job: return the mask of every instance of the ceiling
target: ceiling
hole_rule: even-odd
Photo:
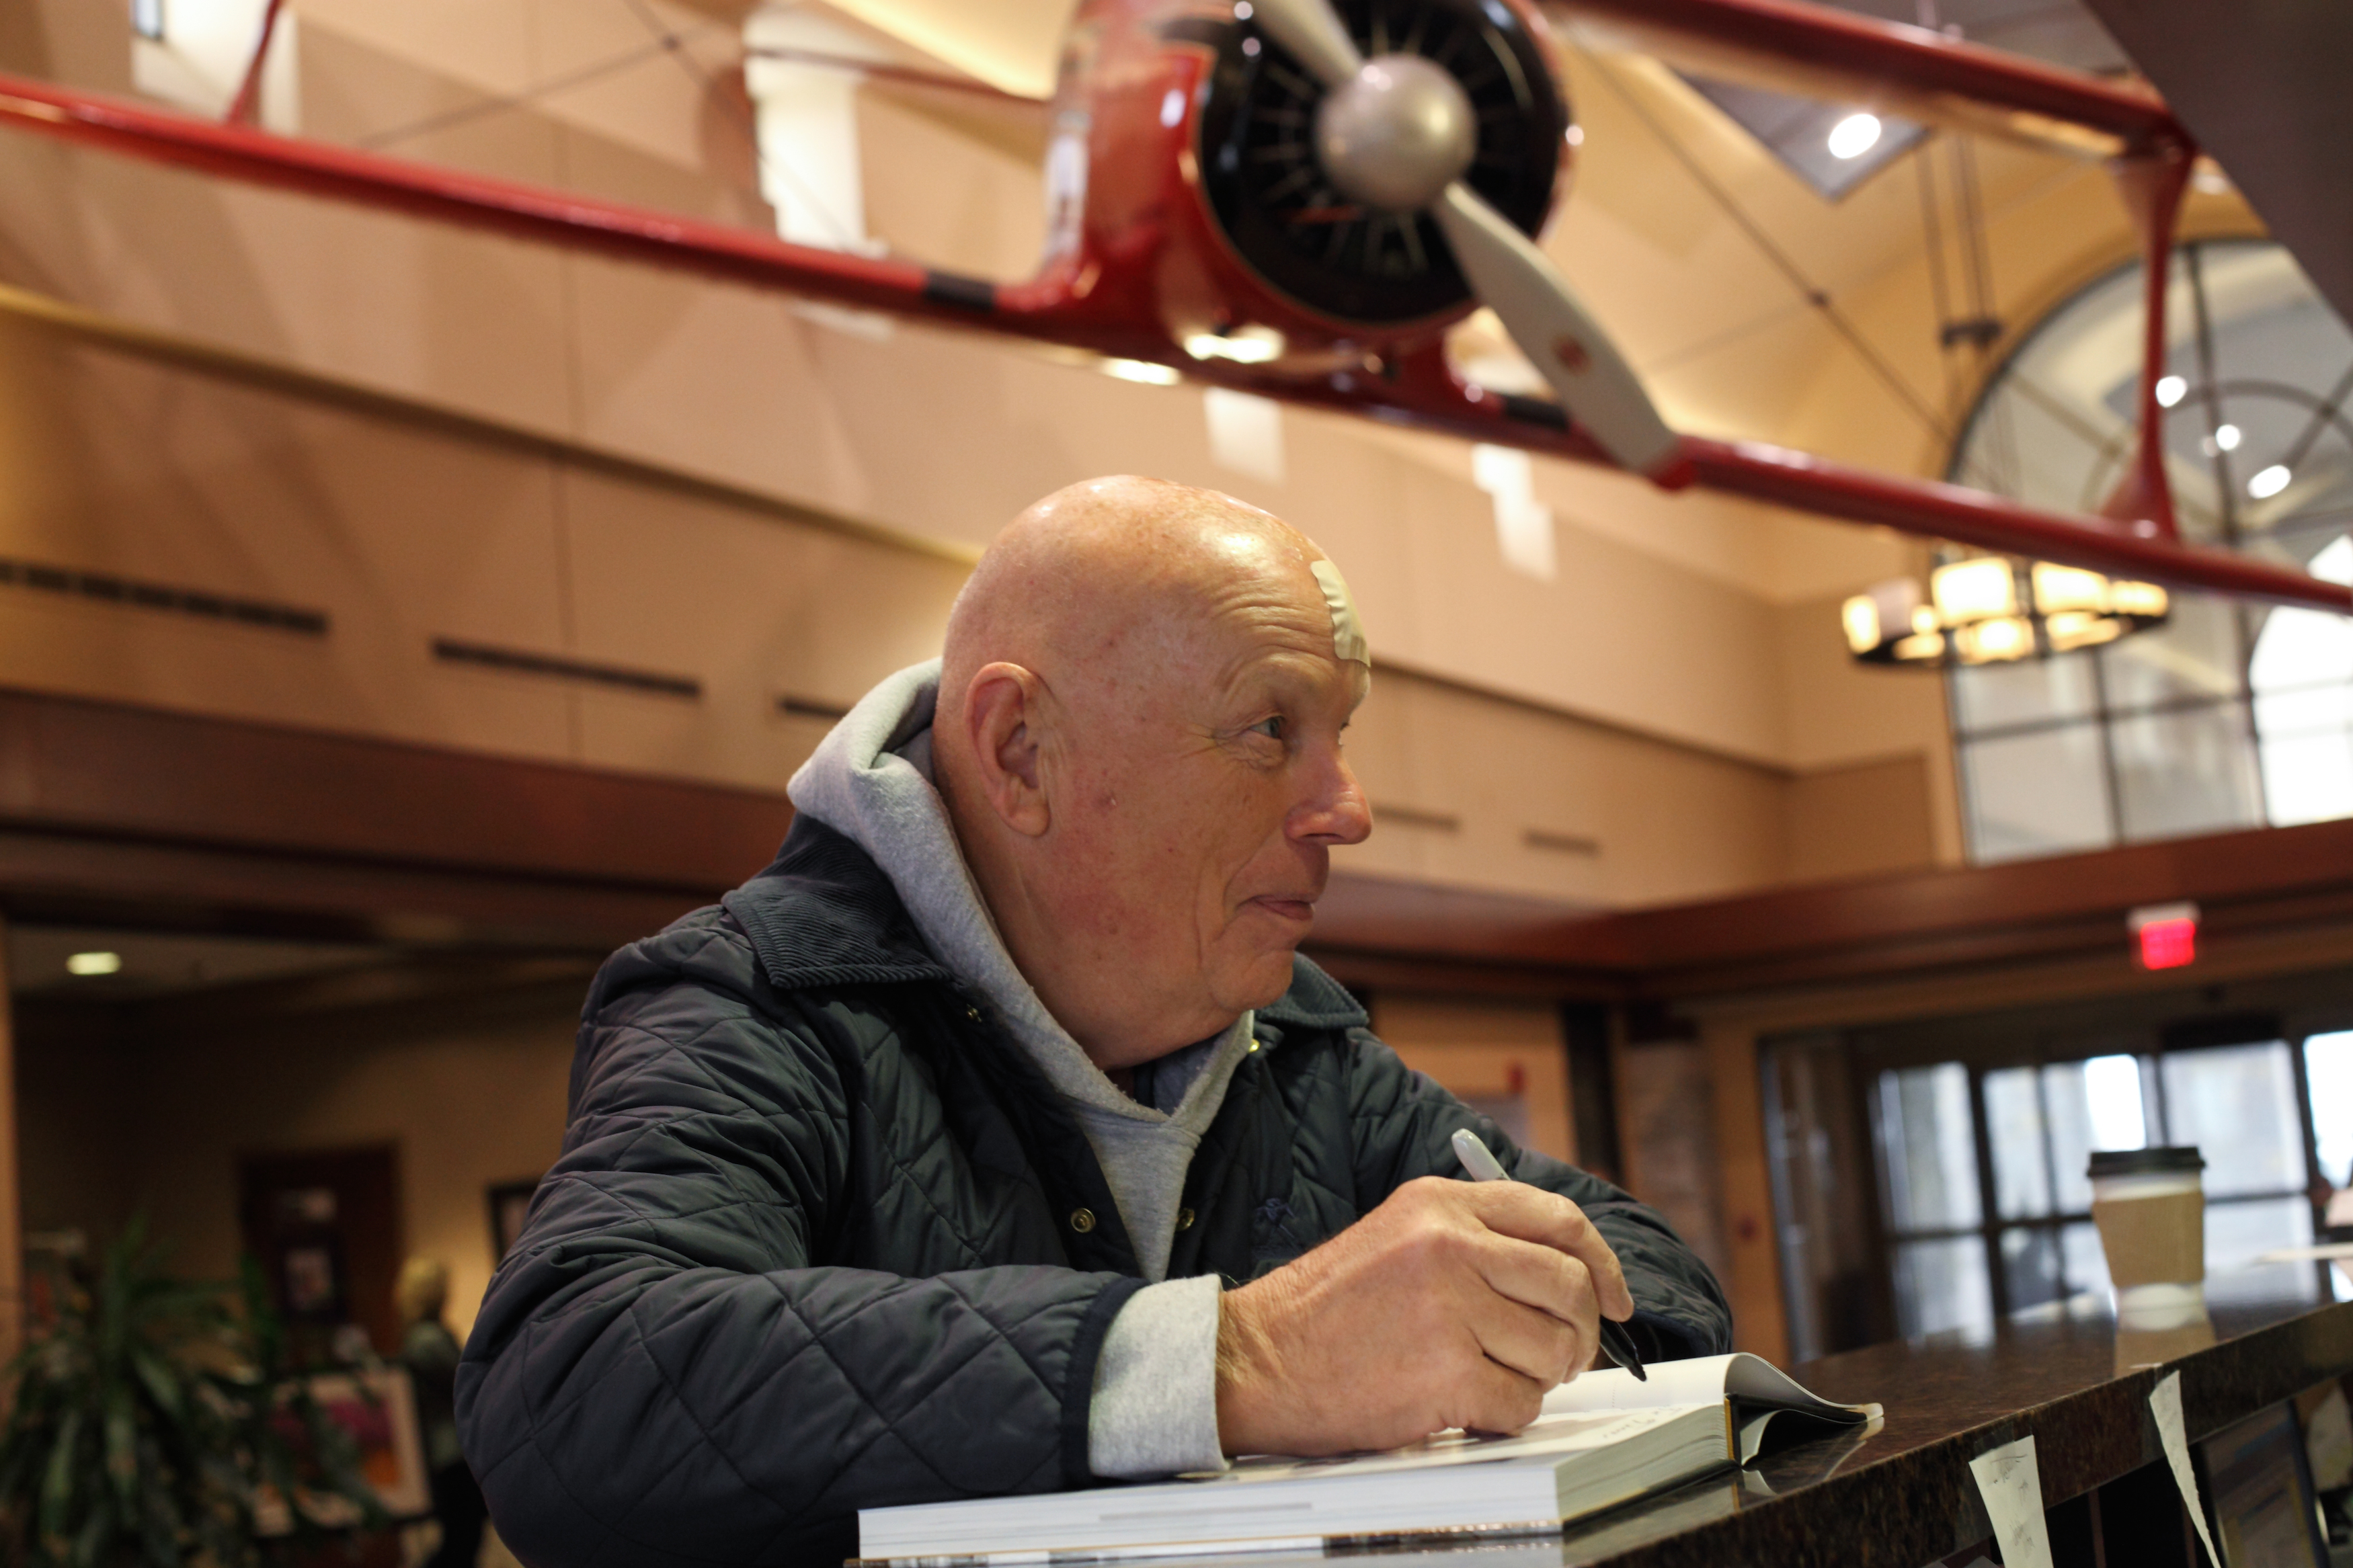
[[[2337,3],[2215,5],[2210,0],[2094,0],[2094,5],[2199,142],[2224,164],[2277,238],[2285,243],[2341,317],[2353,321],[2353,177],[2344,152],[2353,141],[2353,96],[2346,90],[2346,64],[2353,59],[2353,7]]]
[[[292,942],[211,935],[189,935],[90,928],[11,924],[7,937],[8,976],[15,994],[99,1002],[130,1001],[345,970],[382,961],[386,950],[375,945]],[[112,973],[75,974],[68,962],[76,955],[108,953],[120,959],[120,968]]]
[[[2131,61],[2091,8],[2076,0],[1821,0],[1838,8],[1889,20],[1954,32],[1970,41],[2100,75],[2129,70]]]

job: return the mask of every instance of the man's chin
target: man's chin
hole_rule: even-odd
[[[1287,993],[1293,982],[1293,964],[1296,942],[1261,952],[1231,975],[1230,984],[1219,987],[1220,1003],[1237,1011],[1260,1009],[1272,1005]]]

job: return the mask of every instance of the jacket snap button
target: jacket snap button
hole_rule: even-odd
[[[1195,1213],[1190,1207],[1179,1209],[1176,1222],[1176,1229],[1181,1232],[1190,1228],[1195,1219]]]
[[[1073,1230],[1082,1234],[1090,1233],[1094,1227],[1097,1221],[1090,1209],[1082,1206],[1072,1212],[1070,1217],[1070,1223]]]

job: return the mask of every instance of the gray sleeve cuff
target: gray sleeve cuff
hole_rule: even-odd
[[[1089,1414],[1088,1463],[1099,1479],[1135,1479],[1225,1468],[1216,1421],[1216,1354],[1221,1286],[1215,1275],[1148,1285],[1128,1300],[1111,1322],[1098,1359]]]

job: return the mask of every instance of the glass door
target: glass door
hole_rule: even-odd
[[[2205,1158],[2209,1295],[2223,1300],[2259,1255],[2314,1239],[2314,1160],[2336,1181],[2353,1179],[2353,1030],[2292,1042],[2284,1038],[2169,1049],[2116,1051],[2073,1059],[1982,1067],[1963,1059],[1880,1071],[1871,1100],[1899,1331],[1908,1337],[1947,1330],[1989,1331],[1995,1317],[2108,1286],[2085,1173],[2090,1152],[2168,1143],[2199,1145]]]

